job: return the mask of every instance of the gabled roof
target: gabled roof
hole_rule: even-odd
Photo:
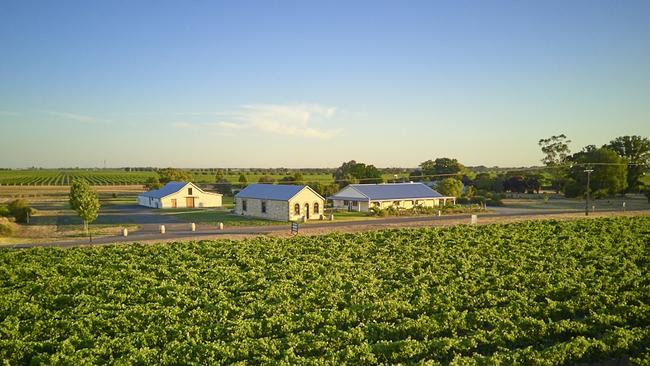
[[[262,199],[269,200],[276,200],[287,201],[304,189],[305,187],[309,189],[317,195],[319,195],[309,187],[305,185],[285,185],[263,184],[251,184],[246,187],[238,193],[237,193],[235,197],[242,198]]]
[[[140,194],[140,196],[155,198],[161,198],[177,192],[179,191],[189,183],[185,182],[170,182],[166,184],[166,185],[159,189],[146,192]]]
[[[162,188],[141,193],[140,196],[155,198],[162,198],[175,193],[179,191],[189,184],[195,189],[205,194],[221,195],[217,193],[207,192],[203,191],[201,188],[190,182],[170,182],[163,186]]]
[[[388,200],[411,199],[439,198],[443,196],[436,191],[421,183],[389,183],[385,184],[352,184],[346,187],[353,189],[361,194],[369,200]],[[332,196],[327,199],[340,199],[359,200],[359,198],[348,195],[339,195],[342,191]]]

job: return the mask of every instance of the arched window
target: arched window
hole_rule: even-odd
[[[314,214],[318,214],[319,212],[319,203],[315,202],[313,206],[313,210]]]
[[[297,202],[294,206],[294,214],[296,215],[300,215],[300,204],[298,203]]]

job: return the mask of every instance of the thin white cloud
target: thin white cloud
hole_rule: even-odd
[[[322,139],[328,139],[336,135],[339,131],[335,130],[318,128],[311,125],[316,121],[331,118],[337,112],[335,108],[321,106],[314,104],[300,104],[284,105],[264,104],[244,105],[232,114],[235,119],[239,121],[238,125],[253,129],[258,131],[281,135],[297,136],[304,137]],[[230,122],[227,126],[232,127],[235,123]]]
[[[207,123],[204,125],[217,127],[225,129],[241,129],[246,128],[246,125],[240,123],[236,123],[225,121],[221,121],[212,123]]]
[[[226,115],[228,120],[204,123],[179,122],[173,123],[174,127],[182,129],[212,127],[222,130],[248,130],[281,135],[296,136],[320,139],[328,139],[338,134],[339,130],[325,129],[313,126],[331,118],[337,113],[335,108],[322,106],[315,104],[292,104],[288,105],[266,104],[252,104],[243,106],[227,113],[200,113],[206,115]]]
[[[172,124],[172,126],[176,128],[185,129],[193,128],[197,127],[196,125],[191,123],[185,122],[177,122]]]
[[[21,113],[10,111],[4,110],[0,110],[0,115],[5,116],[20,116],[21,114]]]
[[[50,114],[50,115],[74,121],[86,123],[97,123],[101,121],[96,118],[91,116],[90,116],[73,113],[68,112],[48,111],[46,113]]]

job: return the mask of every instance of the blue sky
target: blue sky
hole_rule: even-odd
[[[540,164],[539,139],[555,134],[567,133],[575,151],[588,144],[601,145],[620,135],[650,135],[650,1],[644,1],[274,1],[0,1],[0,167],[102,166],[105,158],[110,166],[256,167],[333,167],[350,158],[380,166],[412,166],[436,157],[455,157],[467,165],[516,166]]]

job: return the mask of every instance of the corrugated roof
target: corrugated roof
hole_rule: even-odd
[[[366,196],[370,200],[388,200],[411,199],[418,199],[443,197],[441,194],[425,185],[421,183],[389,183],[385,184],[351,184],[349,186]],[[343,199],[358,200],[358,198],[340,197],[335,194],[327,199]]]
[[[307,186],[303,185],[285,185],[263,184],[251,184],[246,187],[237,194],[236,197],[243,198],[263,199],[270,200],[280,200],[284,201],[288,200],[294,196]]]
[[[177,192],[183,188],[188,182],[170,182],[166,184],[166,185],[159,189],[146,192],[139,194],[142,196],[156,198],[161,198]]]

